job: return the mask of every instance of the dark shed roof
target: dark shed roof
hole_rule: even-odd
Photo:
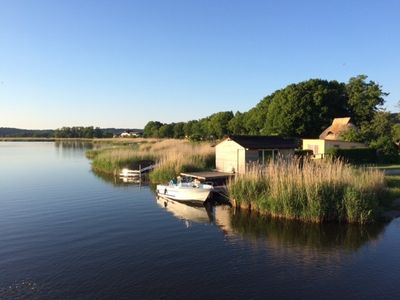
[[[232,135],[227,137],[228,140],[232,140],[247,149],[293,149],[298,148],[299,145],[296,139],[292,138],[285,138],[277,136],[258,136],[236,135]]]

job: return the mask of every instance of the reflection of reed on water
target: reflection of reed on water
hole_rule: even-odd
[[[56,148],[68,149],[83,150],[93,149],[93,144],[92,142],[77,140],[70,140],[66,141],[55,141],[54,144]]]
[[[348,251],[356,251],[361,247],[371,241],[377,240],[382,232],[385,224],[375,224],[366,226],[339,224],[335,223],[321,224],[309,223],[271,218],[253,213],[238,211],[226,205],[213,205],[207,202],[203,205],[195,207],[184,203],[174,201],[163,198],[158,198],[157,203],[178,218],[197,223],[214,223],[228,236],[250,242],[258,247],[265,247],[279,251],[283,249],[290,249],[298,251],[309,256],[318,255],[322,252],[327,253],[332,253],[343,250]]]
[[[304,247],[318,249],[333,249],[338,248],[346,250],[355,251],[370,241],[377,240],[383,230],[384,224],[375,224],[366,226],[342,224],[331,223],[323,224],[319,224],[291,221],[276,219],[245,212],[231,210],[230,215],[230,225],[231,233],[242,236],[243,238],[255,240],[260,239],[267,240],[269,244]]]
[[[55,141],[54,143],[55,149],[59,155],[65,158],[72,157],[82,157],[82,152],[93,148],[93,143],[91,142],[76,140],[69,140],[67,141]]]

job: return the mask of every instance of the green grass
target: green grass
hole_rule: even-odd
[[[136,144],[132,144],[128,146],[116,146],[94,150],[90,150],[86,151],[86,157],[92,160],[92,169],[97,172],[108,174],[114,174],[119,173],[121,169],[125,167],[129,167],[133,169],[138,167],[139,163],[143,161],[154,161],[155,157],[151,153],[141,152],[138,151],[140,145]]]
[[[118,174],[123,167],[128,167],[132,169],[137,169],[139,164],[145,161],[151,161],[156,164],[155,170],[150,173],[150,180],[154,183],[167,182],[181,173],[187,171],[191,171],[210,170],[214,165],[215,157],[214,150],[209,143],[193,143],[183,140],[167,140],[169,139],[156,142],[149,141],[123,146],[122,145],[105,148],[98,150],[90,150],[86,152],[86,156],[92,160],[92,170],[108,174]]]
[[[392,204],[394,200],[400,198],[400,175],[387,175],[385,176],[386,186],[387,184],[386,192],[387,190],[386,196],[383,200],[383,206],[388,209],[392,207]]]
[[[395,170],[399,169],[400,171],[400,165],[398,164],[378,164],[374,166],[371,167],[374,168],[382,170]]]
[[[381,208],[385,203],[381,200],[386,197],[385,182],[382,172],[375,170],[358,168],[354,168],[339,161],[326,161],[322,162],[306,161],[300,166],[297,160],[283,161],[272,162],[266,166],[256,166],[245,174],[237,175],[228,185],[229,198],[234,199],[234,204],[239,207],[246,208],[279,218],[292,219],[318,223],[330,221],[365,224],[375,221],[380,213]]]

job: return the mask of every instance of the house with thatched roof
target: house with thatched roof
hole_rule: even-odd
[[[250,163],[265,163],[279,156],[285,157],[294,154],[294,150],[300,146],[296,139],[279,137],[280,136],[256,136],[236,135],[232,135],[225,138],[225,139],[215,146],[216,162],[216,168],[218,172],[246,173],[246,166]]]
[[[357,129],[355,125],[350,122],[351,117],[346,117],[342,118],[335,118],[330,126],[327,128],[320,134],[319,139],[303,139],[303,150],[312,150],[313,152],[314,158],[323,158],[325,154],[328,150],[332,148],[347,149],[366,148],[366,145],[361,143],[351,142],[346,141],[342,140],[341,135],[351,129]]]
[[[334,119],[331,125],[327,128],[320,134],[319,138],[325,140],[341,140],[340,136],[344,133],[351,129],[357,129],[355,125],[350,122],[351,117],[345,117],[341,118],[334,118]]]

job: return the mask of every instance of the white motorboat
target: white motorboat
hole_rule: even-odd
[[[171,181],[168,185],[157,185],[156,189],[159,196],[166,197],[174,200],[183,201],[200,201],[204,202],[208,197],[213,188],[213,185],[204,184],[196,182],[183,182],[175,183]]]

